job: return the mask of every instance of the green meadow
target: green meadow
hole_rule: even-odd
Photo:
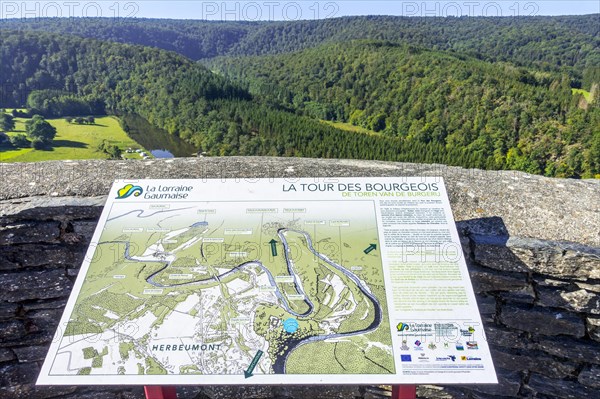
[[[371,135],[378,135],[380,134],[372,130],[367,129],[363,127],[354,125],[350,123],[334,121],[322,120],[320,121],[323,123],[339,129],[346,131],[357,133],[361,133]]]
[[[142,159],[138,153],[126,153],[127,148],[138,149],[148,152],[126,134],[121,127],[117,118],[112,116],[95,117],[95,124],[82,124],[70,123],[63,119],[46,119],[50,124],[56,128],[57,134],[50,149],[44,150],[36,150],[32,148],[22,148],[16,149],[6,146],[0,147],[0,162],[30,162],[56,160],[101,159],[108,159],[107,155],[97,150],[98,146],[105,140],[121,149],[125,158]],[[26,118],[15,118],[15,130],[6,133],[10,136],[26,133],[25,126]]]
[[[572,88],[574,89],[571,89],[573,94],[581,94],[588,103],[591,103],[593,99],[592,98],[591,92],[582,89],[578,89]]]

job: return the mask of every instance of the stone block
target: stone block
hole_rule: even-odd
[[[336,385],[338,386],[325,385],[317,387],[315,386],[297,386],[292,385],[286,386],[272,387],[272,397],[291,398],[331,399],[341,399],[361,396],[360,387],[357,385]]]
[[[74,393],[69,395],[61,396],[61,399],[122,399],[122,395],[118,392],[111,392],[109,388],[105,387],[100,387],[102,388],[92,389],[78,390]],[[138,396],[138,398],[142,398],[144,396]]]
[[[556,307],[581,312],[595,314],[600,314],[600,296],[596,293],[588,291],[584,289],[568,290],[570,289],[562,289],[558,287],[537,287],[538,299],[536,303],[538,305],[550,307]]]
[[[0,391],[0,398],[5,399],[19,399],[23,398],[32,399],[44,399],[57,398],[64,399],[70,394],[76,391],[78,387],[60,386],[36,386],[33,384],[27,384],[15,386],[7,387],[2,391]]]
[[[35,243],[57,243],[60,232],[60,222],[27,222],[21,224],[11,225],[0,229],[0,245],[9,245]]]
[[[4,304],[0,304],[0,320],[9,319],[14,318],[16,315],[18,311],[19,307],[17,304],[7,303],[2,303]]]
[[[388,397],[389,396],[379,396],[374,394],[370,392],[366,392],[362,397],[362,399],[384,399]]]
[[[94,232],[97,225],[97,221],[77,221],[72,223],[73,225],[74,233],[79,237],[80,241],[87,246],[91,240]]]
[[[16,272],[0,274],[0,286],[4,288],[0,292],[0,301],[16,302],[34,299],[42,299],[57,298],[68,295],[71,289],[71,283],[64,271],[64,270],[56,270],[24,272]]]
[[[495,297],[491,296],[487,296],[477,295],[476,298],[479,311],[482,318],[482,321],[492,323],[494,319],[496,312],[496,301]]]
[[[560,379],[575,375],[577,369],[576,365],[563,361],[559,361],[535,351],[517,351],[492,349],[491,354],[495,366],[508,370],[516,371],[529,370],[553,378],[558,378]]]
[[[563,337],[561,338],[547,339],[543,339],[536,343],[531,343],[529,348],[540,350],[549,354],[567,359],[589,363],[600,364],[600,344],[592,341],[588,342],[581,340],[576,340],[571,338]]]
[[[575,286],[576,284],[579,288],[584,289],[591,292],[600,293],[600,284],[590,284],[577,281],[575,281]]]
[[[68,268],[67,271],[67,276],[69,276],[71,278],[75,278],[78,276],[80,269],[81,268]]]
[[[49,299],[29,301],[22,305],[25,312],[29,312],[34,310],[47,309],[64,309],[69,298],[63,297],[65,298],[53,299]]]
[[[472,391],[468,397],[470,399],[504,399],[511,398],[508,396],[501,396],[493,395],[485,393],[485,394],[477,392],[478,391]]]
[[[496,370],[498,380],[498,384],[478,384],[469,386],[474,391],[488,395],[502,396],[509,397],[517,397],[522,383],[522,377],[519,372],[511,371],[507,371],[500,369]]]
[[[500,296],[503,301],[510,303],[517,304],[521,304],[532,305],[536,298],[534,290],[532,286],[528,286],[520,290],[505,292],[501,293]]]
[[[471,248],[470,239],[466,236],[460,233],[459,231],[459,241],[463,252],[463,256],[464,256],[467,262],[467,266],[469,266],[471,255]]]
[[[446,386],[422,385],[417,385],[417,398],[438,399],[469,399],[470,395],[460,390],[453,386]]]
[[[0,259],[5,262],[0,262],[0,270],[14,270],[22,268],[29,268],[46,266],[55,267],[63,267],[67,265],[75,266],[75,258],[72,250],[63,245],[50,245],[44,244],[40,245],[30,244],[23,244],[25,245],[11,246],[2,249],[2,254]]]
[[[101,214],[103,200],[98,201],[88,198],[82,198],[66,197],[60,198],[54,197],[42,199],[41,202],[39,197],[30,197],[28,204],[22,203],[23,207],[16,209],[17,213],[9,212],[9,215],[0,216],[0,225],[17,224],[34,220],[39,221],[97,221]]]
[[[11,249],[11,247],[7,246],[3,246],[5,247],[0,247],[2,250],[0,253],[0,271],[7,271],[19,269],[19,265],[8,258],[6,251]]]
[[[241,398],[257,399],[260,398],[272,397],[272,387],[268,386],[213,386],[204,388],[204,393],[212,399]]]
[[[554,311],[546,309],[536,308],[529,309],[513,306],[504,306],[501,311],[500,319],[502,323],[509,327],[532,333],[551,336],[560,335],[570,335],[579,338],[585,336],[585,326],[582,320],[578,316],[565,312]]]
[[[509,236],[496,236],[472,235],[471,237],[474,260],[479,264],[489,268],[506,272],[526,272],[531,271],[512,251],[508,246]]]
[[[177,398],[182,398],[207,399],[207,397],[202,394],[202,386],[194,386],[182,385],[177,387]],[[130,398],[131,399],[137,399],[139,396],[132,396],[135,394],[132,392],[128,392],[129,396],[127,393],[120,393],[123,397],[122,399]]]
[[[578,399],[587,398],[594,398],[598,396],[598,392],[597,390],[575,382],[556,379],[543,376],[532,373],[528,382],[528,386],[535,392],[539,394],[549,395],[554,398]]]
[[[0,366],[0,386],[6,387],[7,386],[14,386],[34,383],[40,371],[36,363],[17,363],[15,364],[9,364],[5,366]]]
[[[0,322],[0,331],[2,334],[2,341],[12,340],[17,339],[27,333],[24,325],[22,321],[18,320],[8,320],[10,321]]]
[[[579,383],[591,388],[595,388],[600,389],[600,366],[588,366],[579,374],[578,379]]]
[[[478,264],[497,270],[513,272],[526,272],[531,271],[541,274],[562,278],[575,278],[583,280],[600,278],[600,248],[592,247],[568,242],[550,241],[526,238],[473,235],[471,237],[474,259]]]
[[[508,231],[501,217],[486,217],[484,218],[480,218],[461,221],[456,222],[457,230],[464,235],[497,236],[508,236]]]
[[[528,286],[526,274],[517,273],[501,273],[475,266],[469,266],[469,272],[474,289],[476,293],[495,291],[509,291],[520,290]]]
[[[144,396],[143,387],[132,387],[126,391],[121,391],[119,399],[138,399]],[[187,395],[187,390],[194,387],[190,387],[184,386],[186,387],[179,387],[178,390],[178,397],[184,398],[189,397],[196,399],[208,399],[201,393],[194,395],[196,396]],[[201,388],[200,386],[198,391],[201,392]]]
[[[15,359],[16,357],[12,350],[11,350],[7,348],[0,348],[0,363],[5,362],[7,362]]]
[[[586,322],[588,333],[591,339],[596,340],[594,341],[600,342],[600,318],[587,317]]]
[[[54,331],[58,325],[64,309],[38,309],[40,310],[29,311],[25,316],[30,324],[34,326],[33,331]]]
[[[518,348],[522,349],[527,347],[527,338],[524,337],[526,333],[520,333],[508,330],[499,326],[490,325],[486,325],[485,328],[486,338],[489,345],[493,347],[498,346],[510,348]]]
[[[42,345],[44,346],[30,346],[16,347],[12,348],[17,357],[18,361],[22,363],[40,361],[44,360],[48,350],[48,346]]]
[[[552,287],[566,289],[572,284],[570,281],[556,280],[558,279],[549,278],[542,276],[534,275],[533,279],[536,285],[543,287]]]
[[[531,270],[538,273],[561,278],[574,278],[583,280],[600,278],[600,249],[577,244],[527,239],[529,240],[515,240],[514,244],[519,246],[514,247],[513,251],[517,257],[531,268]]]
[[[38,327],[30,323],[28,327],[28,333],[20,337],[15,340],[0,341],[0,347],[12,347],[16,345],[22,346],[31,345],[48,345],[52,340],[54,336],[55,331],[54,329],[50,330],[37,331]]]
[[[368,396],[372,398],[378,398],[378,399],[391,397],[392,394],[391,389],[392,391],[392,386],[388,385],[381,385],[377,386],[366,386],[364,389],[365,397]]]

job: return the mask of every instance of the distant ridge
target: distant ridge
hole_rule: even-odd
[[[447,18],[420,18],[372,16],[286,22],[222,22],[187,20],[80,18],[0,21],[2,61],[0,68],[0,108],[27,107],[48,117],[74,116],[72,104],[91,111],[87,114],[137,114],[155,126],[190,143],[199,152],[210,156],[253,155],[364,159],[410,162],[440,163],[487,169],[514,169],[547,176],[584,178],[600,176],[600,40],[598,22],[600,14],[561,17]]]
[[[497,17],[418,17],[366,16],[346,17],[318,20],[258,22],[221,22],[215,21],[127,18],[71,18],[9,19],[0,21],[0,29],[37,30],[60,33],[69,33],[86,37],[156,47],[177,52],[195,60],[230,55],[249,55],[272,54],[295,51],[329,42],[344,41],[354,39],[380,39],[398,41],[439,50],[449,50],[468,54],[491,61],[509,61],[519,65],[558,69],[564,66],[583,68],[600,63],[600,13],[580,16]]]

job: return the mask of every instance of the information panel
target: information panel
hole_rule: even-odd
[[[397,178],[207,180],[159,180],[115,181],[60,324],[40,374],[37,384],[338,384],[496,383],[496,376],[442,178]]]

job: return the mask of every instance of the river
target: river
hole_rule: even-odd
[[[120,117],[128,129],[127,134],[134,140],[147,150],[156,158],[163,158],[186,157],[195,156],[198,151],[194,146],[186,142],[178,137],[152,125],[145,119],[137,115],[129,114],[131,115],[121,115]]]
[[[382,322],[383,318],[382,309],[379,301],[361,279],[349,270],[338,264],[325,255],[315,249],[310,235],[304,231],[285,228],[281,228],[276,232],[284,248],[285,259],[289,273],[293,278],[294,284],[297,292],[305,297],[304,301],[309,307],[308,311],[301,314],[294,311],[283,293],[277,286],[275,279],[270,270],[258,260],[248,261],[234,267],[222,274],[189,282],[165,284],[155,281],[155,277],[171,265],[172,260],[160,259],[153,260],[136,258],[129,255],[129,241],[115,241],[103,242],[99,244],[114,243],[121,243],[125,245],[124,258],[130,261],[145,262],[155,262],[162,263],[163,267],[146,278],[147,282],[155,287],[166,288],[181,286],[211,284],[217,282],[248,267],[260,267],[269,277],[270,283],[275,289],[275,293],[280,300],[283,308],[289,313],[300,318],[308,317],[314,311],[314,306],[303,290],[297,273],[294,269],[293,263],[289,257],[289,246],[285,235],[286,231],[303,235],[306,241],[308,249],[323,262],[330,267],[339,271],[352,281],[373,305],[373,319],[368,326],[353,331],[338,333],[332,333],[321,335],[315,335],[302,338],[288,337],[282,345],[285,349],[277,357],[272,366],[274,374],[286,374],[286,365],[289,355],[299,347],[310,343],[365,334],[376,330]]]

